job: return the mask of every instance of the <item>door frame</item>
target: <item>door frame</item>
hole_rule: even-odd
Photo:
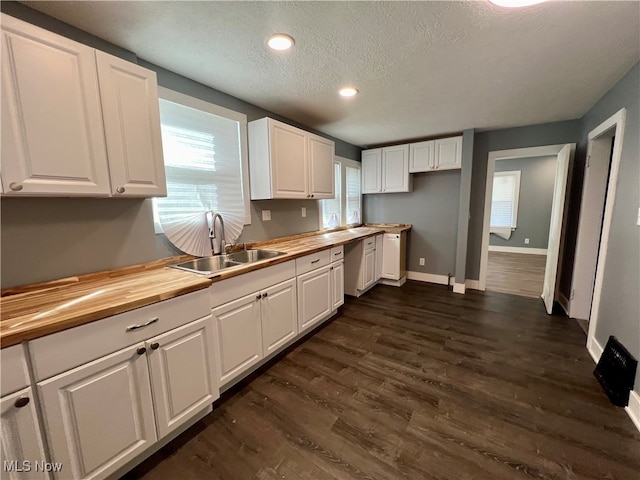
[[[546,156],[557,156],[564,147],[569,145],[571,150],[570,155],[570,161],[568,181],[567,185],[569,185],[571,180],[571,167],[575,154],[576,143],[561,144],[541,146],[495,151],[490,151],[488,155],[483,226],[479,280],[478,289],[482,291],[486,291],[486,278],[488,263],[488,259],[490,228],[490,223],[493,182],[493,176],[495,172],[495,161],[500,160]],[[561,247],[558,263],[561,266],[563,240],[567,215],[563,215],[563,224],[561,238]],[[565,199],[565,211],[566,207],[567,195]],[[558,288],[556,281],[556,295]]]
[[[594,141],[603,136],[608,135],[611,129],[615,128],[613,147],[611,159],[609,178],[605,200],[605,207],[596,266],[594,288],[589,318],[589,325],[587,337],[587,348],[594,361],[598,361],[604,348],[597,341],[595,337],[599,311],[599,307],[604,276],[610,231],[616,194],[626,120],[626,109],[622,108],[594,129],[588,135],[588,152],[590,152]]]

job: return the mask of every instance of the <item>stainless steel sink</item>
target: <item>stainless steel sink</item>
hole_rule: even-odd
[[[204,275],[208,275],[219,271],[237,267],[284,255],[287,253],[267,250],[244,250],[232,254],[198,258],[170,266],[170,267],[187,271]]]
[[[227,255],[230,260],[243,263],[250,263],[273,258],[287,254],[283,252],[264,250],[252,249],[250,250],[245,250],[237,252]]]

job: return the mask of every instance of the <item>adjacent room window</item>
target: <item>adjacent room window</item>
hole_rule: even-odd
[[[233,242],[241,232],[243,226],[250,223],[250,218],[247,176],[246,119],[245,115],[172,91],[161,89],[159,101],[164,159],[168,193],[166,198],[154,198],[154,217],[157,232],[162,232],[162,225],[188,218],[196,219],[203,214],[210,220],[211,216],[205,213],[211,211],[220,213],[225,220],[226,242]],[[171,241],[169,231],[165,232]]]
[[[320,229],[330,229],[342,226],[352,225],[361,223],[361,208],[362,202],[360,173],[361,175],[361,166],[359,162],[340,157],[336,157],[337,159],[334,165],[335,171],[335,198],[323,200],[319,201],[320,215]]]
[[[495,172],[493,182],[491,213],[490,226],[494,227],[517,228],[517,217],[521,171],[506,171],[504,172]]]

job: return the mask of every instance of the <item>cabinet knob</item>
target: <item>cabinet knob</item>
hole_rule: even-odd
[[[260,295],[259,293],[256,297],[257,300],[261,299],[262,297],[261,293]]]
[[[159,343],[157,342],[155,342],[151,344],[150,347],[153,350],[155,350],[159,348]]]
[[[16,408],[21,408],[25,406],[30,402],[30,398],[28,397],[21,397],[16,400],[14,405],[15,405]]]
[[[11,182],[9,186],[9,188],[13,191],[20,191],[23,189],[23,185],[19,183],[15,182]]]
[[[145,347],[141,347],[139,348],[138,348],[136,352],[137,352],[138,355],[142,355],[146,353],[146,349]]]
[[[121,186],[116,188],[116,192],[121,194],[124,193],[125,193],[125,187],[124,187]]]
[[[265,292],[262,296],[262,298],[266,298],[268,296],[268,292]]]
[[[314,194],[311,194],[311,197],[314,198]]]

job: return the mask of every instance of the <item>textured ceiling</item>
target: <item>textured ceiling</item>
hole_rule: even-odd
[[[237,97],[354,144],[363,146],[440,135],[469,128],[490,129],[579,118],[640,59],[640,2],[552,2],[517,10],[499,8],[485,1],[455,2],[104,2],[49,2],[25,1],[27,5],[136,53],[139,57]],[[267,50],[264,38],[279,31],[292,35],[297,43],[290,52],[275,54]],[[343,100],[336,92],[343,85],[353,85],[361,90],[357,97]]]

